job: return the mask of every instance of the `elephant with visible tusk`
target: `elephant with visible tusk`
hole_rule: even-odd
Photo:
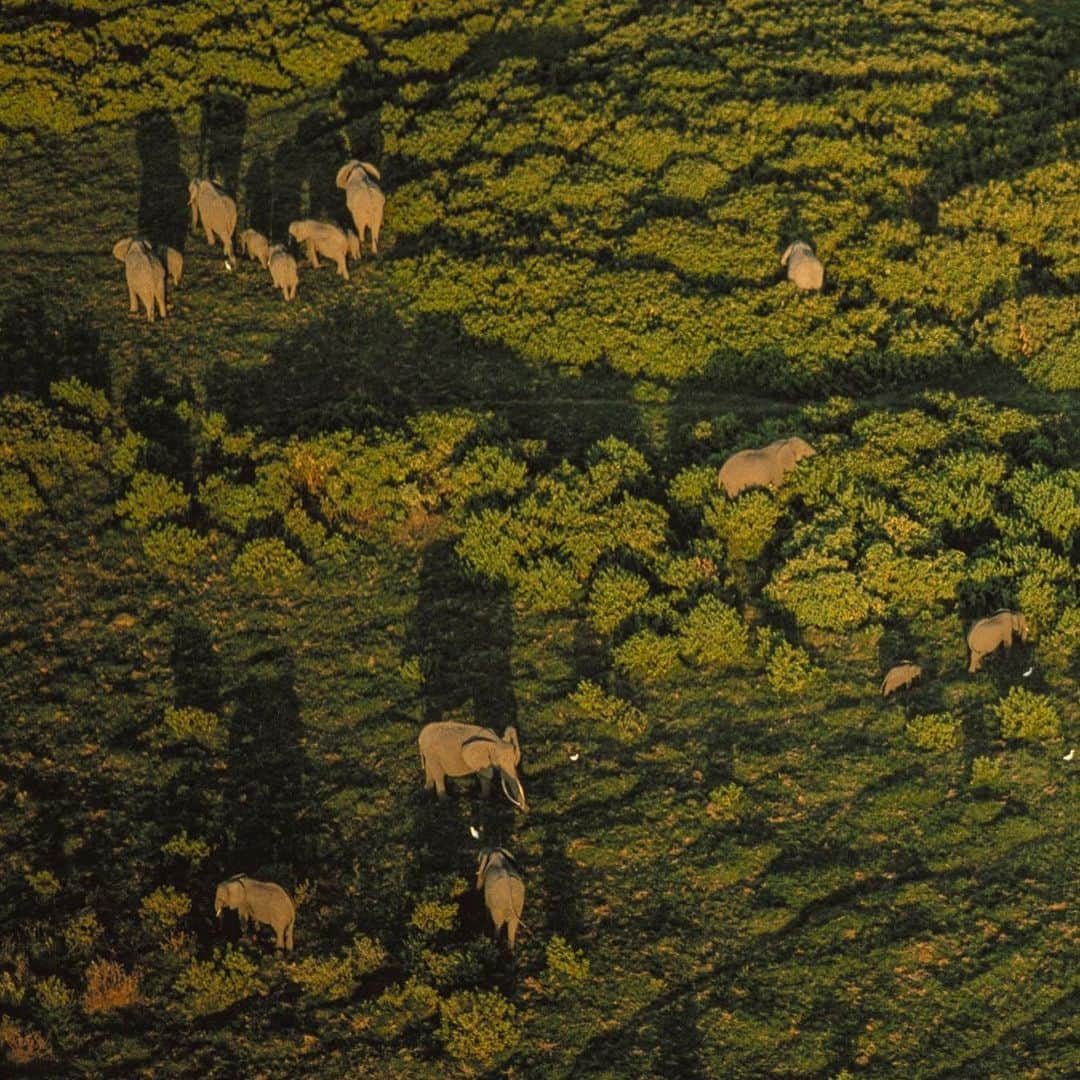
[[[319,265],[318,255],[322,254],[336,262],[339,275],[348,281],[347,257],[351,254],[358,254],[358,241],[350,240],[350,235],[355,238],[355,234],[347,233],[335,225],[310,219],[303,219],[290,223],[288,233],[299,244],[303,246],[311,266],[317,269]]]
[[[385,197],[377,182],[381,179],[379,171],[372,164],[352,159],[339,169],[336,179],[336,186],[345,190],[346,202],[354,221],[359,240],[363,242],[366,230],[370,231],[372,252],[377,254],[379,233],[381,228],[385,201]]]
[[[503,793],[521,811],[527,810],[525,793],[516,771],[521,755],[516,728],[508,725],[500,738],[493,730],[474,725],[450,721],[440,721],[427,724],[419,735],[419,748],[427,788],[434,787],[439,798],[446,797],[446,777],[459,778],[476,774],[480,780],[482,796],[489,797],[492,777],[498,772]]]
[[[511,854],[503,848],[481,852],[477,869],[476,887],[483,890],[486,907],[493,921],[495,940],[499,939],[501,931],[505,927],[508,946],[512,951],[523,911],[525,888],[522,876]]]
[[[968,671],[972,673],[979,671],[984,657],[1003,645],[1008,649],[1012,646],[1014,635],[1019,635],[1021,642],[1026,642],[1030,631],[1025,617],[1020,613],[1004,609],[974,623],[968,632],[967,641],[970,652],[970,661]]]
[[[148,322],[154,321],[156,308],[162,318],[166,317],[165,289],[166,285],[166,268],[150,244],[143,239],[126,237],[117,242],[112,249],[113,256],[124,263],[131,313],[138,314],[140,300],[146,310]]]
[[[221,239],[227,263],[231,269],[234,257],[232,238],[237,221],[237,207],[235,201],[216,183],[208,179],[193,179],[189,186],[189,203],[192,215],[191,228],[196,229],[201,221],[208,245],[213,246],[216,237]]]
[[[787,266],[787,278],[802,291],[821,290],[823,283],[823,268],[809,244],[802,241],[798,241],[789,245],[781,257],[781,266]]]
[[[884,678],[881,685],[881,695],[886,698],[900,689],[910,687],[914,681],[922,675],[922,668],[910,661],[904,661],[889,669]]]
[[[295,920],[295,910],[293,902],[283,888],[275,883],[259,881],[243,875],[237,875],[220,883],[217,887],[215,897],[215,914],[219,919],[224,908],[236,909],[241,921],[241,931],[249,919],[272,926],[276,934],[276,947],[285,950],[293,949],[293,931]]]
[[[796,467],[797,462],[815,454],[814,448],[798,436],[775,441],[764,448],[753,448],[740,451],[730,457],[719,470],[718,482],[731,498],[751,487],[779,487],[784,475]]]

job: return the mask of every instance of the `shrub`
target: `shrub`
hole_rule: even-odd
[[[706,596],[686,617],[680,630],[678,640],[681,653],[692,662],[702,666],[718,669],[746,666],[752,659],[748,629],[737,611],[712,596]]]
[[[733,782],[713,790],[709,794],[709,800],[706,806],[706,812],[709,817],[720,822],[730,823],[738,821],[748,808],[748,802],[743,787]]]
[[[0,1022],[0,1044],[10,1062],[15,1065],[27,1065],[35,1061],[49,1060],[53,1056],[46,1040],[40,1033],[33,1030],[23,1031],[15,1021],[8,1017],[1,1017]]]
[[[162,845],[160,850],[164,855],[177,857],[196,867],[209,857],[211,850],[210,845],[202,840],[189,838],[185,828],[179,833]]]
[[[970,783],[972,789],[990,792],[995,792],[999,790],[1002,784],[1001,761],[985,756],[979,756],[973,759],[971,768]]]
[[[411,925],[417,928],[422,934],[432,935],[451,930],[456,923],[457,909],[456,905],[435,900],[428,900],[419,902],[414,909],[409,921]]]
[[[635,634],[612,651],[614,666],[631,680],[646,684],[658,682],[668,678],[674,673],[679,663],[679,640],[673,636],[661,635],[647,628]]]
[[[82,998],[83,1009],[88,1014],[111,1012],[137,1004],[140,1000],[138,972],[128,972],[118,963],[105,959],[98,959],[91,962],[86,971],[86,989]]]
[[[102,933],[102,928],[93,910],[87,910],[72,917],[65,925],[62,932],[67,950],[70,954],[76,955],[85,954],[92,950]]]
[[[645,730],[647,723],[645,715],[629,702],[605,693],[601,687],[589,680],[582,680],[568,700],[584,719],[592,721],[617,738],[627,741],[635,739]]]
[[[438,1035],[449,1054],[466,1070],[488,1070],[517,1046],[521,1036],[516,1023],[516,1008],[499,993],[485,991],[463,991],[439,1002],[440,1022]]]
[[[650,585],[643,577],[615,567],[603,570],[597,576],[590,591],[587,605],[589,622],[595,631],[603,636],[613,634],[624,621],[640,609],[641,603],[649,594]]]
[[[191,901],[189,897],[180,893],[171,886],[165,885],[155,890],[142,899],[140,906],[140,919],[145,929],[154,937],[160,938],[173,929],[191,910]]]
[[[210,541],[186,527],[166,524],[152,530],[143,538],[142,545],[144,553],[155,571],[170,579],[185,580],[210,552]]]
[[[212,750],[222,749],[226,740],[226,734],[222,721],[217,715],[195,707],[186,707],[178,708],[167,706],[164,713],[164,722],[174,739],[180,742],[191,741]]]
[[[1026,739],[1036,741],[1045,741],[1059,738],[1061,733],[1060,719],[1050,697],[1028,691],[1022,687],[1014,686],[1009,691],[1007,697],[991,708],[1001,724],[1001,735],[1007,739]]]
[[[178,1007],[189,1020],[223,1010],[251,995],[260,995],[266,992],[267,986],[258,976],[258,965],[237,950],[227,949],[223,954],[216,949],[211,961],[192,960],[188,968],[175,980],[174,989],[182,998]]]
[[[792,559],[777,571],[764,591],[765,595],[790,611],[800,626],[839,631],[850,630],[864,623],[871,615],[880,616],[884,605],[863,588],[858,577],[850,571],[846,560],[824,553],[816,547]]]
[[[397,1038],[409,1028],[434,1016],[439,1010],[439,995],[435,989],[411,977],[404,985],[385,990],[374,1003],[359,1014],[353,1021],[353,1028],[358,1031],[370,1031],[378,1037],[389,1040]]]
[[[19,1006],[25,998],[26,988],[22,980],[25,976],[25,970],[14,973],[6,970],[0,973],[0,1005],[9,1006]],[[25,969],[25,960],[22,965]]]
[[[308,996],[328,1000],[341,1000],[349,997],[355,991],[358,980],[376,970],[386,961],[386,951],[376,942],[362,934],[355,938],[353,944],[339,957],[318,958],[314,957],[306,958],[291,967],[290,977],[301,986]]]
[[[958,748],[963,742],[961,726],[949,712],[937,714],[927,714],[913,717],[907,724],[906,733],[912,744],[921,749],[939,753],[944,753]]]
[[[40,980],[34,985],[35,996],[43,1009],[47,1012],[60,1011],[67,1008],[72,1003],[72,994],[70,990],[58,976],[53,975]]]
[[[824,677],[823,669],[815,667],[807,653],[803,649],[781,639],[773,648],[766,646],[768,654],[765,663],[767,681],[771,690],[779,696],[797,696],[812,691]]]
[[[185,513],[190,505],[190,498],[184,491],[179,482],[160,474],[143,470],[134,474],[129,491],[116,504],[116,513],[132,527],[142,529],[162,519]]]
[[[262,589],[270,588],[279,583],[296,577],[303,571],[303,563],[279,538],[253,540],[248,543],[233,561],[231,572],[235,579]]]
[[[38,871],[25,874],[25,881],[40,902],[46,902],[55,897],[61,890],[61,882],[49,871]]]
[[[706,524],[719,538],[724,545],[728,562],[749,562],[758,558],[772,537],[784,510],[772,495],[763,491],[751,491],[734,500],[717,497],[706,507],[704,518]]]
[[[590,973],[590,963],[582,952],[576,950],[559,935],[552,935],[545,948],[548,981],[552,989],[559,990],[579,986],[588,980]]]

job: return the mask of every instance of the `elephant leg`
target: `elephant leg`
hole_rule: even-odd
[[[490,799],[492,791],[492,780],[491,776],[480,773],[478,776],[480,784],[481,796],[484,800]]]
[[[287,925],[285,932],[285,949],[288,951],[292,951],[294,943],[294,920]]]
[[[508,947],[513,950],[515,942],[517,929],[517,921],[511,918],[506,921]]]
[[[287,927],[284,925],[275,925],[274,927],[276,938],[276,949],[284,951],[286,947],[286,935]]]
[[[132,314],[138,314],[139,307],[137,295],[134,289],[130,286],[128,287],[129,297],[129,312]]]
[[[310,240],[307,243],[307,254],[311,268],[317,268],[321,265],[318,260],[318,253],[314,241]]]
[[[972,648],[970,661],[968,669],[969,673],[974,673],[980,670],[981,666],[982,654],[978,653]]]
[[[338,272],[347,282],[349,279],[349,275],[346,263],[346,258],[343,252],[338,261]]]
[[[153,322],[155,317],[155,296],[152,290],[146,295],[141,298],[146,309],[148,322]]]
[[[204,220],[203,224],[207,243],[209,246],[213,246],[214,242],[214,233],[208,224]]]
[[[162,319],[166,319],[166,306],[164,285],[157,292],[155,297],[159,312]]]
[[[370,227],[371,239],[371,248],[373,253],[378,253],[378,247],[379,225],[373,225]]]

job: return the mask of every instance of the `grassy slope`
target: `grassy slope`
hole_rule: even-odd
[[[3,792],[5,965],[27,988],[12,1010],[21,1029],[42,1031],[66,1071],[84,1075],[247,1071],[426,1075],[443,1055],[430,1018],[394,1037],[380,1037],[368,1009],[383,988],[410,974],[442,991],[495,987],[517,1004],[523,1032],[512,1066],[519,1075],[896,1075],[1063,1075],[1069,1071],[1071,896],[1076,873],[1066,844],[1075,796],[1056,743],[1002,746],[985,708],[1016,681],[1027,659],[1014,655],[977,681],[965,677],[956,615],[916,640],[940,651],[939,674],[904,705],[877,701],[878,650],[861,637],[813,640],[828,681],[803,697],[777,697],[758,674],[686,673],[675,686],[634,689],[651,727],[637,743],[609,738],[565,704],[580,677],[605,678],[611,662],[579,611],[541,616],[465,576],[443,541],[376,544],[261,596],[217,573],[180,591],[155,576],[136,535],[113,526],[113,492],[102,479],[5,540],[3,669],[7,785]],[[104,126],[19,151],[3,212],[25,237],[0,290],[5,306],[40,294],[99,333],[110,398],[120,414],[163,439],[160,405],[181,397],[277,438],[341,426],[395,426],[424,408],[492,408],[510,437],[549,440],[536,472],[614,432],[647,452],[658,493],[679,469],[731,449],[723,436],[695,438],[694,424],[737,413],[736,438],[750,438],[760,420],[799,416],[796,393],[742,395],[738,373],[645,369],[649,382],[634,378],[634,335],[684,356],[694,306],[674,326],[638,321],[641,287],[702,305],[742,287],[773,296],[771,271],[683,267],[624,243],[650,215],[716,222],[618,157],[619,139],[593,159],[566,142],[557,152],[598,186],[583,208],[537,211],[532,191],[496,186],[479,155],[503,129],[502,173],[548,144],[521,119],[548,94],[578,98],[605,126],[658,116],[655,100],[635,96],[645,36],[654,70],[699,71],[704,20],[619,7],[592,12],[582,31],[559,28],[488,31],[460,69],[427,89],[389,46],[380,92],[399,92],[407,115],[384,171],[392,194],[385,249],[345,287],[327,270],[302,275],[299,303],[282,305],[253,264],[229,275],[199,237],[188,236],[186,277],[165,327],[124,319],[121,272],[106,251],[134,226],[145,162],[128,126]],[[177,971],[221,943],[208,912],[213,881],[239,867],[311,889],[298,926],[299,955],[329,957],[360,932],[382,941],[391,962],[337,1004],[308,1000],[267,953],[259,961],[270,992],[188,1026],[173,1010]],[[427,711],[488,712],[510,693],[526,747],[527,819],[469,797],[435,808],[420,793],[413,738]],[[869,379],[881,392],[859,406],[909,404],[928,378],[1018,405],[1065,433],[1076,401],[1045,394],[970,336],[968,326],[1031,286],[1004,277],[952,317],[902,302],[889,315],[957,331],[952,358]],[[481,918],[469,900],[451,930],[428,937],[409,921],[420,898],[445,901],[473,865],[467,822],[512,845],[528,872],[528,932],[513,966],[479,943]],[[351,121],[334,118],[333,92],[272,113],[253,101],[246,120],[240,175],[263,156],[294,184],[308,159],[333,170]],[[873,218],[915,214],[912,205],[886,211],[843,159],[808,177],[822,204],[802,205],[855,310],[881,300],[864,291],[841,191]],[[947,114],[931,127],[961,179],[947,183],[936,145],[924,151],[944,201],[968,180],[1009,179],[1060,155],[1055,128],[1029,135],[987,165]],[[85,962],[108,954],[142,970],[145,1001],[128,1020],[83,1014],[78,1004]],[[769,9],[743,5],[757,42],[733,80],[732,101],[776,98],[789,59],[768,36]],[[166,705],[199,704],[228,718],[227,741],[213,752],[166,741],[160,714]],[[163,950],[136,917],[140,900],[165,883],[193,897],[182,940]],[[460,156],[406,141],[411,129],[453,130],[450,113],[488,95],[502,104]],[[903,736],[906,714],[950,708],[964,719],[964,748],[936,756],[910,747]],[[596,329],[579,323],[548,337],[550,310],[584,308],[623,345],[599,363],[552,365],[547,352],[585,356]],[[707,193],[706,209],[775,182],[786,142]],[[586,984],[559,991],[544,952],[552,933],[568,939],[592,964]],[[966,51],[950,39],[954,57],[1000,74],[1019,61],[992,22]],[[1006,796],[981,798],[969,788],[971,758],[988,752],[1004,762]],[[784,92],[794,101],[873,91],[809,71]],[[197,171],[200,125],[197,109],[176,118],[179,171]],[[586,302],[558,297],[560,259],[579,272],[583,254],[598,282]],[[710,792],[732,781],[743,787],[749,806],[736,822],[709,816]],[[83,953],[62,932],[86,907],[95,910],[104,935]],[[182,828],[211,847],[199,865],[160,851]],[[1067,671],[1041,684],[1076,731]],[[58,975],[76,1000],[50,1008],[35,986]],[[535,294],[512,275],[515,262],[540,255]],[[948,30],[913,27],[904,46],[915,54]],[[55,897],[33,889],[24,875],[49,869],[61,884]],[[1061,270],[1042,289],[1051,298],[1074,295],[1075,277]],[[494,69],[523,60],[521,79],[482,89]],[[768,233],[746,260],[766,267],[782,237]],[[416,208],[450,201],[461,200],[443,227]],[[446,295],[461,265],[476,269],[462,296]],[[407,24],[386,33],[391,46],[429,28]],[[1056,434],[1056,460],[1075,456],[1075,437]],[[816,394],[850,388],[834,368]],[[428,677],[420,686],[401,666],[412,655]],[[606,311],[602,297],[626,289],[627,306]],[[855,23],[849,49],[875,48]],[[705,141],[700,153],[724,161],[724,148]],[[691,232],[681,255],[706,244]],[[551,250],[557,229],[575,241]]]

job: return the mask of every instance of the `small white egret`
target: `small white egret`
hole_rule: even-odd
[[[474,826],[470,825],[469,829],[471,836],[475,839],[479,839],[481,834],[479,830]]]
[[[1028,669],[1022,673],[1022,677],[1028,677],[1035,671],[1033,666]]]
[[[576,752],[569,754],[569,759],[571,762],[575,762],[579,760],[580,754]]]
[[[1072,748],[1068,754],[1063,757],[1063,761],[1070,762],[1074,759],[1075,753],[1075,748]]]

